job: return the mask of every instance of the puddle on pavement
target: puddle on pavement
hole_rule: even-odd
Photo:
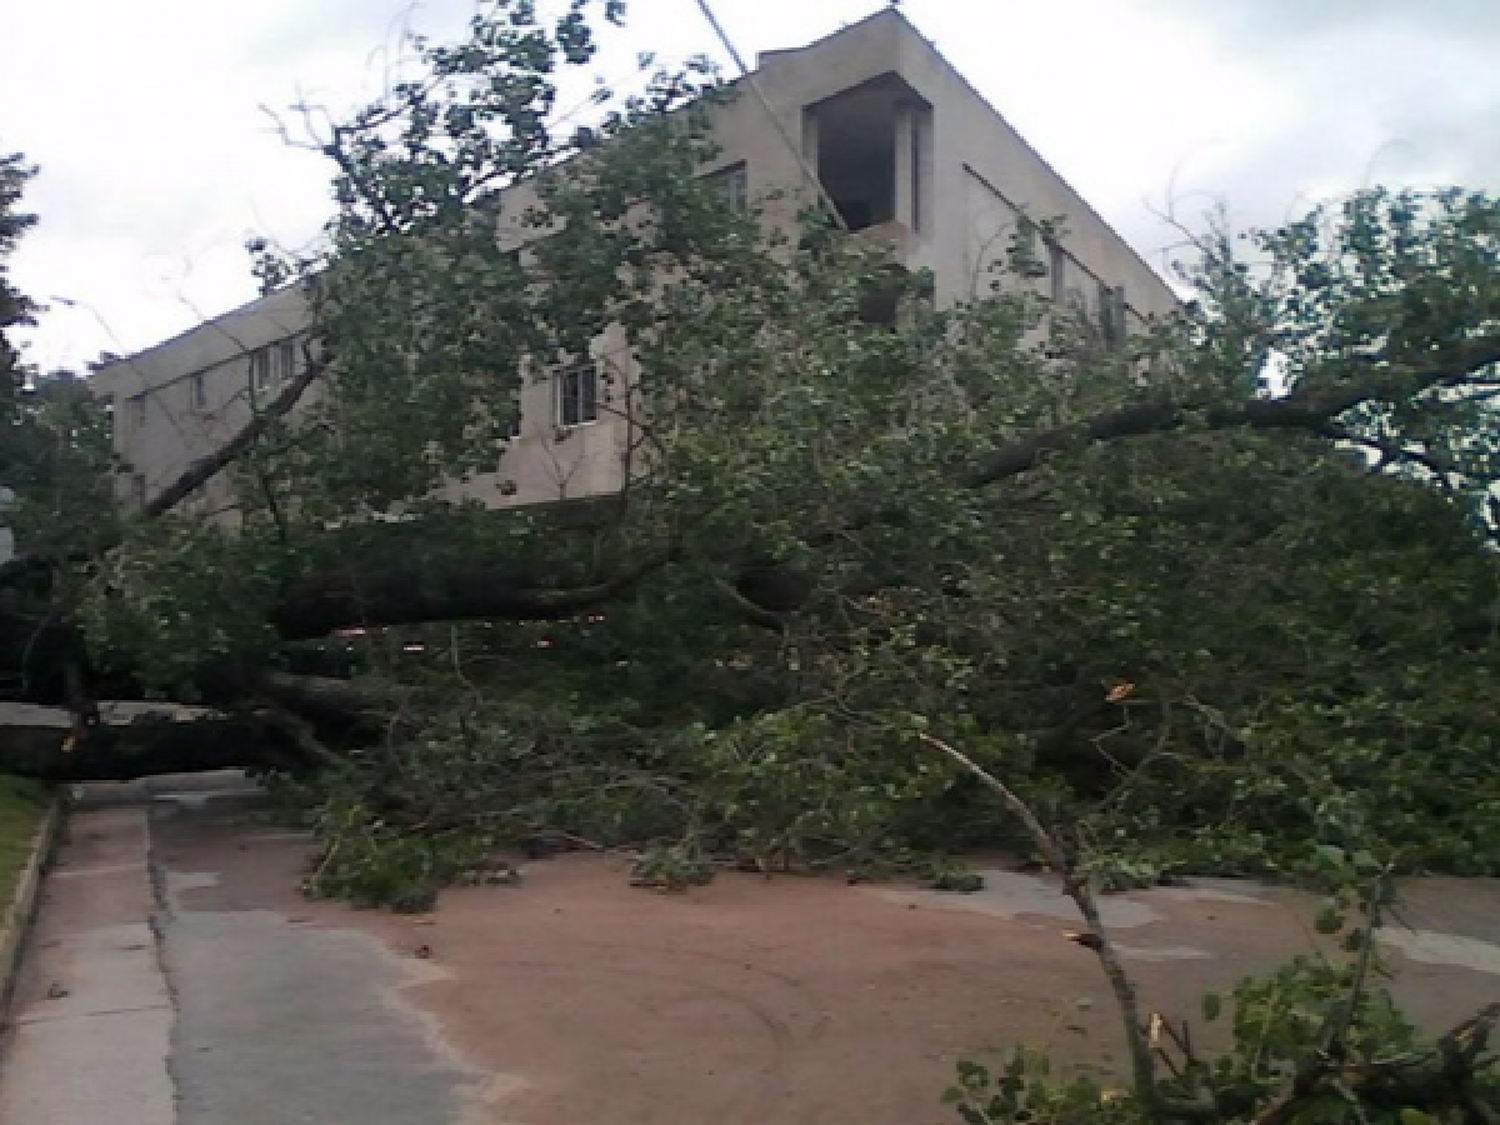
[[[221,881],[218,872],[185,872],[167,870],[165,874],[168,900],[173,912],[179,912],[182,908],[179,896],[190,892],[217,887]]]
[[[967,894],[906,888],[868,887],[872,893],[898,904],[973,911],[1009,920],[1028,915],[1078,921],[1078,909],[1055,883],[1031,874],[1000,869],[979,870],[984,880],[984,888]],[[1247,892],[1255,890],[1253,883],[1232,891],[1218,881],[1188,886],[1153,889],[1143,895],[1173,903],[1212,901],[1265,906],[1264,901]],[[1135,928],[1163,920],[1164,914],[1138,895],[1100,895],[1098,902],[1104,924],[1113,929]]]
[[[284,1097],[321,1113],[334,1105],[362,1104],[372,1123],[398,1119],[382,1112],[417,1113],[414,1089],[421,1089],[423,1111],[450,1098],[451,1119],[464,1125],[495,1121],[501,1102],[527,1085],[518,1076],[493,1074],[475,1066],[450,1043],[436,1018],[413,1001],[411,990],[449,977],[437,966],[399,954],[377,938],[355,930],[325,926],[291,929],[293,919],[277,911],[203,908],[192,904],[192,893],[222,886],[220,872],[166,870],[163,889],[172,914],[164,933],[168,965],[174,967],[179,998],[178,1071],[189,1102],[201,1109],[213,1104],[218,1089],[233,1106],[239,1085],[209,1057],[226,1049],[249,1052],[263,1074],[277,1075]],[[289,1063],[276,1040],[298,1039],[289,1031],[250,1049],[242,1042],[240,1022],[222,1023],[221,1011],[238,1009],[252,1020],[273,1015],[269,1009],[259,1012],[261,994],[280,997],[275,1018],[312,1031],[324,1054],[348,1054],[354,1073],[377,1058],[382,1078],[366,1075],[373,1090],[335,1090],[325,1103],[323,1092],[300,1089],[298,1069]],[[393,1087],[375,1095],[382,1082],[395,1082]],[[378,997],[373,1005],[360,997]],[[416,1115],[400,1120],[428,1120]]]
[[[866,890],[898,905],[974,912],[1008,920],[1030,917],[1052,918],[1075,924],[1080,921],[1077,908],[1056,883],[1032,874],[999,869],[983,869],[984,888],[965,894],[918,889],[870,887]],[[1254,884],[1213,880],[1187,886],[1153,889],[1142,893],[1099,896],[1098,905],[1104,925],[1113,931],[1133,929],[1165,920],[1166,915],[1148,899],[1167,905],[1195,902],[1219,902],[1250,905],[1267,905],[1252,892],[1259,890]],[[1116,942],[1121,954],[1129,959],[1145,961],[1174,961],[1212,958],[1212,952],[1188,946],[1137,946]]]
[[[1464,968],[1483,973],[1500,975],[1500,945],[1468,937],[1427,930],[1416,930],[1385,928],[1378,935],[1380,943],[1395,949],[1411,961],[1425,964]]]
[[[898,905],[975,912],[1007,920],[1041,917],[1079,923],[1077,908],[1055,883],[1032,874],[996,869],[980,870],[986,883],[981,890],[967,894],[908,888],[869,887],[865,890]],[[1101,896],[1098,901],[1103,923],[1113,931],[1132,929],[1165,920],[1164,908],[1183,903],[1216,902],[1255,906],[1271,905],[1262,895],[1270,890],[1250,881],[1206,879],[1185,886],[1156,888],[1131,894]],[[1500,976],[1500,944],[1435,930],[1388,927],[1381,930],[1378,940],[1416,963],[1465,969]],[[1115,941],[1123,957],[1141,961],[1169,961],[1212,958],[1213,952],[1188,946],[1141,946]]]

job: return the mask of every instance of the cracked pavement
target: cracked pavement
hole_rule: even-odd
[[[397,961],[379,942],[357,932],[313,927],[277,911],[190,900],[217,880],[196,870],[177,870],[159,844],[189,822],[250,839],[279,834],[234,813],[244,802],[244,781],[212,777],[133,786],[96,788],[70,816],[67,842],[48,877],[37,928],[32,937],[0,1071],[0,1121],[40,1125],[281,1125],[296,1122],[423,1125],[461,1121],[470,1073],[445,1050],[426,1016],[399,1003],[394,990],[414,969]]]

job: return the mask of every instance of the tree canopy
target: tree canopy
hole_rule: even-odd
[[[1314,842],[1381,847],[1412,867],[1500,871],[1496,678],[1500,665],[1493,501],[1500,324],[1500,201],[1477,191],[1361,191],[1275,230],[1234,232],[1209,224],[1183,251],[1184,312],[1113,348],[1095,326],[998,273],[964,302],[938,306],[927,281],[810,207],[792,230],[731,207],[700,171],[714,154],[706,108],[737,93],[703,68],[647,75],[641,94],[607,100],[586,132],[557,108],[564,79],[589,67],[597,28],[618,6],[577,0],[552,23],[523,2],[485,4],[464,43],[419,46],[420,72],[319,140],[336,169],[327,256],[311,264],[261,257],[261,276],[306,286],[315,312],[307,369],[234,443],[118,526],[97,518],[3,574],[10,634],[0,648],[39,697],[62,681],[42,663],[73,668],[93,693],[162,694],[257,716],[281,766],[318,767],[323,831],[342,846],[317,889],[386,899],[423,894],[496,842],[554,830],[605,844],[652,845],[671,878],[713,862],[875,869],[1009,839],[920,732],[959,740],[1055,823],[1076,825],[1070,843],[1106,882],[1192,869],[1277,870]],[[440,483],[495,470],[535,360],[583,354],[606,332],[630,355],[603,408],[629,419],[623,491],[588,502],[501,512],[443,498]],[[240,484],[233,528],[191,518],[178,503],[221,471]],[[531,232],[524,250],[496,236],[502,220]],[[510,212],[517,184],[535,197],[520,215]],[[897,311],[872,317],[872,295]]]

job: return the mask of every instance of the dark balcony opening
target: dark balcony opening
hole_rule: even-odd
[[[859,230],[895,219],[895,161],[896,121],[888,96],[883,107],[867,94],[840,97],[819,110],[818,165],[821,180],[841,218],[850,230]]]
[[[920,196],[918,181],[922,166],[923,124],[927,111],[904,83],[888,78],[841,93],[809,110],[816,123],[816,164],[821,182],[843,222],[853,232],[897,220],[915,229]]]

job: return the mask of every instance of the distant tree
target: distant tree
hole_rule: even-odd
[[[8,411],[16,393],[23,381],[19,352],[10,336],[13,329],[31,324],[36,310],[35,304],[13,286],[9,276],[9,260],[21,236],[35,224],[35,216],[18,210],[24,187],[35,172],[19,154],[0,155],[0,411]]]

